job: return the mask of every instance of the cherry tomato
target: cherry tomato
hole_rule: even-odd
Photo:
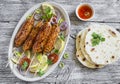
[[[28,63],[28,66],[25,68],[27,69],[28,68],[31,61],[30,59],[25,56],[26,57],[21,58],[19,64],[21,68],[25,61],[26,62]]]
[[[53,53],[49,55],[48,58],[48,59],[52,61],[53,64],[57,62],[59,57],[57,54]]]

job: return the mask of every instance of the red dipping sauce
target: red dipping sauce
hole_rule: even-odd
[[[93,11],[91,7],[89,5],[85,4],[86,5],[81,5],[78,9],[78,16],[83,19],[88,19],[92,17],[93,15]]]

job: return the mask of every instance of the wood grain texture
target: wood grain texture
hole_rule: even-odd
[[[5,67],[7,63],[8,50],[9,42],[10,40],[15,27],[22,16],[29,8],[38,3],[40,3],[48,0],[0,0],[0,84],[119,84],[120,82],[120,60],[117,62],[113,64],[107,66],[102,69],[89,69],[80,64],[78,60],[76,59],[75,54],[75,38],[77,33],[91,23],[95,23],[94,22],[102,24],[105,23],[116,28],[119,32],[120,30],[120,1],[118,0],[50,0],[48,1],[53,1],[58,3],[62,5],[66,10],[68,13],[70,17],[71,23],[71,29],[70,40],[67,47],[66,52],[69,53],[69,57],[67,60],[63,59],[61,61],[65,63],[65,67],[62,69],[61,70],[58,66],[49,76],[42,80],[34,82],[25,82],[15,77],[11,72],[9,67]],[[91,20],[87,22],[83,22],[78,20],[75,14],[75,10],[76,6],[80,3],[88,3],[92,5],[94,7],[95,11],[95,17]]]

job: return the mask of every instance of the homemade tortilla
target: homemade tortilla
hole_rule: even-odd
[[[109,27],[111,26],[104,25],[94,24],[89,27],[89,31],[86,35],[85,42],[86,46],[85,44],[85,50],[89,56],[92,61],[96,64],[103,65],[110,64],[116,61],[117,61],[120,56],[120,33],[115,30],[116,29]],[[100,42],[98,45],[94,46],[92,46],[91,39],[93,38],[92,36],[93,32],[94,32],[101,35],[105,38],[105,41],[104,42]]]
[[[77,53],[76,51],[76,56],[81,63],[85,66],[89,68],[100,68],[105,67],[100,65],[90,63],[85,57],[82,53],[81,48],[79,48],[80,46],[81,39],[81,35],[83,31],[83,30],[79,32],[76,38],[76,47]]]
[[[96,63],[92,62],[91,58],[89,56],[86,52],[85,49],[86,43],[85,45],[85,40],[87,32],[89,31],[87,27],[82,33],[81,36],[80,40],[81,39],[80,43],[79,48],[81,48],[81,51],[85,57],[90,63],[94,64]]]

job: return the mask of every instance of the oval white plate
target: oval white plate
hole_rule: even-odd
[[[36,76],[37,77],[28,77],[21,75],[13,63],[10,59],[13,55],[12,51],[13,47],[14,41],[15,36],[20,27],[25,20],[28,15],[30,14],[36,9],[40,7],[42,3],[40,3],[34,6],[27,11],[20,20],[17,25],[13,33],[10,43],[9,47],[8,56],[9,65],[11,69],[11,70],[15,76],[16,76],[20,79],[26,81],[36,81],[44,78],[50,74],[52,71],[53,73],[53,71],[59,63],[63,55],[67,45],[69,39],[70,29],[70,22],[69,17],[67,13],[63,7],[56,3],[52,2],[45,2],[43,3],[48,3],[52,5],[54,7],[58,9],[62,14],[65,19],[65,20],[68,24],[68,26],[67,30],[66,30],[68,34],[67,35],[65,41],[65,45],[64,49],[60,55],[59,54],[59,59],[57,63],[56,63],[51,66],[50,67],[44,75],[40,77]]]

